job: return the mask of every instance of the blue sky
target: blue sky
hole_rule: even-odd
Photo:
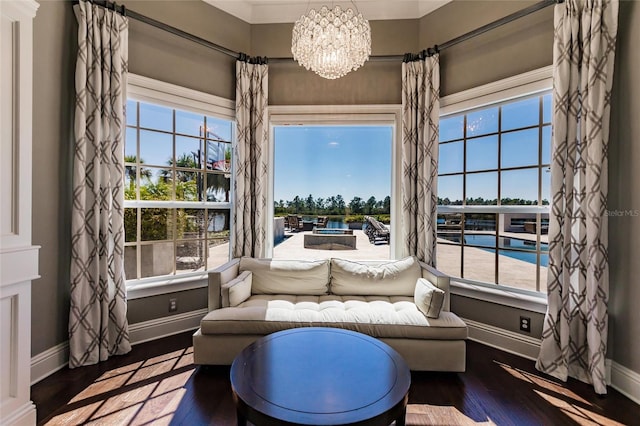
[[[341,195],[347,203],[357,195],[365,200],[373,195],[379,201],[390,195],[391,183],[392,126],[276,126],[275,131],[275,157],[274,200],[290,201],[297,195],[305,198],[311,193],[315,198]]]
[[[496,199],[498,195],[498,172],[488,170],[502,168],[525,168],[517,170],[502,171],[501,182],[501,197],[538,200],[538,177],[542,175],[542,199],[549,199],[550,174],[546,168],[538,169],[539,148],[538,127],[521,130],[516,129],[539,125],[540,105],[538,95],[530,98],[508,103],[502,106],[502,111],[497,107],[486,108],[467,113],[467,126],[466,165],[467,177],[466,198]],[[464,114],[440,119],[440,139],[443,143],[439,146],[439,174],[454,174],[450,176],[440,176],[438,182],[438,193],[441,198],[448,198],[453,201],[463,199],[463,175],[454,175],[465,171],[464,143],[462,139],[464,135]],[[542,132],[542,164],[550,164],[551,129],[550,125],[544,125]],[[543,96],[542,109],[542,123],[551,123],[551,94]],[[500,130],[509,132],[502,135],[500,151],[498,135],[483,136]]]
[[[191,156],[203,149],[200,137],[203,133],[205,115],[182,111],[176,111],[176,132],[188,136],[176,136],[176,159],[184,155]],[[140,130],[140,156],[145,164],[152,166],[168,166],[170,161],[173,157],[173,135],[149,130]],[[173,117],[171,108],[144,103],[140,103],[140,127],[169,132],[173,132]],[[232,141],[232,134],[233,122],[213,117],[206,116],[206,124],[211,138],[213,133],[218,140]],[[127,127],[126,133],[125,156],[136,156],[136,129]],[[127,104],[127,125],[136,125],[136,102],[129,100]],[[214,160],[225,160],[219,154]],[[219,148],[224,153],[224,145]],[[212,150],[211,144],[208,150]],[[218,149],[217,143],[214,148]]]
[[[391,194],[391,178],[393,126],[275,126],[275,147],[274,200],[291,201],[296,195],[305,198],[311,193],[315,199],[341,195],[347,204],[355,195],[365,200],[373,195],[379,201]],[[540,104],[538,96],[504,104],[501,110],[496,106],[467,113],[466,146],[467,198],[496,199],[498,190],[498,172],[490,169],[517,167],[532,167],[518,170],[503,171],[501,178],[501,197],[538,200],[538,174],[542,174],[542,199],[549,199],[549,174],[546,168],[539,170],[536,166],[539,154],[538,128],[511,131],[502,135],[500,151],[497,135],[483,136],[491,133],[537,125],[540,117]],[[465,168],[464,145],[464,114],[440,119],[440,141],[448,143],[440,143],[439,174],[461,173]],[[140,134],[140,155],[146,165],[166,167],[173,154],[173,136],[141,129]],[[176,114],[176,131],[193,137],[178,136],[176,140],[176,158],[182,154],[189,155],[201,149],[199,137],[205,116],[178,110]],[[140,103],[140,126],[170,132],[173,128],[172,110],[166,107]],[[453,201],[462,199],[463,175],[439,176],[438,195]],[[232,122],[206,116],[208,128],[225,140],[231,140]],[[550,163],[551,125],[544,125],[542,135],[542,164]],[[127,128],[125,154],[136,156],[136,129]],[[549,123],[551,118],[551,94],[543,96],[542,111],[543,123]],[[136,125],[135,102],[128,101],[127,125]]]

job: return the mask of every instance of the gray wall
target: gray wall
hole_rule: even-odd
[[[610,301],[609,356],[615,361],[636,372],[640,372],[640,310],[638,306],[640,299],[640,218],[640,121],[640,81],[637,74],[640,67],[640,50],[638,46],[640,39],[640,3],[633,1],[621,1],[619,13],[619,26],[611,116],[611,130],[609,160],[609,210],[622,212],[631,211],[633,216],[609,216]]]
[[[328,80],[302,68],[295,62],[290,61],[283,63],[271,63],[269,69],[269,105],[305,105],[401,104],[401,62],[367,62],[363,67],[337,80]],[[372,21],[372,55],[401,55],[405,53],[417,51],[418,20],[392,20],[390,21]],[[274,58],[291,58],[291,31],[294,24],[265,24],[252,26],[251,37],[252,54]]]
[[[35,355],[67,340],[67,331],[69,304],[68,288],[70,217],[70,174],[69,169],[72,141],[73,91],[75,65],[74,59],[77,43],[75,18],[69,3],[55,2],[41,2],[34,23],[33,118],[33,243],[40,246],[39,269],[41,278],[32,283],[32,354]]]
[[[70,170],[71,161],[74,76],[77,39],[77,26],[71,3],[67,1],[41,1],[34,23],[33,207],[33,243],[42,246],[40,253],[40,279],[33,282],[32,305],[32,355],[38,354],[67,340],[69,301]],[[234,59],[130,19],[129,48],[129,66],[131,72],[231,99],[235,98],[235,63]],[[173,1],[124,1],[126,7],[234,50],[249,52],[250,42],[250,25],[200,1],[179,2]],[[168,294],[129,301],[129,319],[132,324],[168,315]],[[178,313],[205,308],[207,298],[205,289],[178,293]]]
[[[235,99],[235,59],[224,54],[134,20],[130,20],[129,43],[129,66],[130,72],[230,99]],[[251,28],[248,23],[208,5],[202,1],[154,1],[126,0],[119,3],[139,13],[235,51],[249,53]]]
[[[441,72],[441,97],[454,93],[552,64],[553,26],[553,7],[548,7],[540,11],[464,42],[443,51],[440,58]],[[424,48],[440,44],[522,9],[538,1],[454,1],[420,19],[420,47]]]
[[[67,340],[68,292],[69,179],[74,55],[76,25],[70,3],[43,0],[35,21],[34,94],[34,218],[33,241],[42,246],[40,260],[41,279],[34,281],[32,311],[32,354],[37,354]],[[551,64],[552,60],[552,7],[445,51],[441,55],[442,95],[448,94]],[[640,209],[640,172],[632,165],[640,163],[640,126],[636,118],[640,115],[640,82],[631,75],[640,65],[639,51],[631,42],[640,39],[640,4],[622,1],[612,117],[610,164],[610,209],[629,210]],[[234,67],[232,59],[132,21],[130,33],[130,68],[132,72],[228,98],[234,99]],[[292,63],[270,65],[270,104],[335,104],[400,103],[400,63],[369,62],[361,69],[337,81],[324,80]],[[230,48],[269,57],[289,57],[291,24],[249,25],[201,2],[147,1],[124,1],[127,7]],[[610,218],[611,306],[610,358],[640,373],[640,311],[633,306],[640,300],[640,264],[635,260],[640,258],[640,217]],[[400,54],[417,51],[442,42],[521,8],[531,3],[515,1],[454,1],[422,19],[373,23],[373,54]],[[515,331],[520,310],[455,296],[451,299],[453,310],[467,318]],[[130,301],[129,320],[134,323],[165,316],[169,295]],[[203,290],[178,293],[180,312],[206,307],[206,296]],[[533,336],[539,336],[542,318],[539,314],[524,312],[533,319]]]

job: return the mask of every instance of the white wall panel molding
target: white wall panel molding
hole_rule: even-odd
[[[36,425],[36,408],[30,399],[31,305],[31,280],[38,278],[38,247],[31,244],[32,183],[32,78],[33,56],[33,19],[40,4],[32,0],[1,0],[0,5],[0,424]]]

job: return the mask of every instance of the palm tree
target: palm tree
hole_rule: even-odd
[[[342,196],[343,195],[338,194],[336,197],[336,204],[340,214],[344,214],[346,206],[346,204]]]
[[[373,214],[374,212],[375,207],[376,203],[376,200],[374,196],[372,196],[366,201],[365,206],[368,215],[369,214]]]
[[[124,160],[125,160],[125,176],[129,179],[130,185],[130,189],[134,188],[136,177],[137,166],[132,164],[144,164],[142,157],[138,163],[137,156],[133,155],[125,155]],[[148,169],[140,166],[140,178],[152,179],[152,172]],[[126,164],[127,163],[133,163],[131,164]]]
[[[300,209],[303,204],[303,203],[302,199],[298,196],[296,195],[291,203],[291,204],[294,208],[294,213],[299,213]]]
[[[361,198],[357,196],[356,196],[349,202],[349,206],[352,214],[358,214],[362,213],[362,205],[363,203]]]
[[[315,203],[314,198],[311,193],[305,200],[305,206],[309,214],[314,214],[315,212],[316,207]]]

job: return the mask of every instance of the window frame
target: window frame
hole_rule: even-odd
[[[268,110],[269,134],[268,148],[270,164],[274,165],[275,149],[275,126],[282,126],[325,125],[329,126],[352,125],[389,125],[393,127],[393,131],[391,167],[391,237],[389,259],[396,259],[404,257],[404,248],[399,238],[401,213],[401,180],[402,106],[395,104],[387,105],[288,105],[270,106]],[[268,207],[267,218],[268,222],[267,235],[273,235],[274,209],[274,180],[275,172],[274,167],[270,167],[268,178]],[[267,257],[272,257],[274,246],[273,238],[266,242]]]
[[[441,118],[496,104],[500,104],[523,97],[537,95],[552,89],[553,83],[553,66],[547,66],[542,68],[493,82],[440,98],[440,114]],[[546,313],[547,297],[544,293],[495,284],[479,282],[455,277],[451,277],[451,293],[457,295],[541,313]],[[450,206],[438,206],[438,213],[482,213],[489,209],[494,213],[550,213],[549,206]]]
[[[235,102],[224,98],[142,76],[129,73],[127,84],[127,100],[150,103],[178,110],[186,111],[232,121],[234,131],[231,142],[232,156],[235,150]],[[166,275],[126,280],[127,299],[134,299],[175,292],[207,287],[208,283],[208,277],[206,271],[171,275]],[[180,208],[208,208],[229,210],[231,219],[230,224],[229,258],[231,258],[233,238],[233,167],[231,173],[230,202],[181,201],[125,200],[124,207],[137,207],[141,208],[158,207],[171,209]]]

